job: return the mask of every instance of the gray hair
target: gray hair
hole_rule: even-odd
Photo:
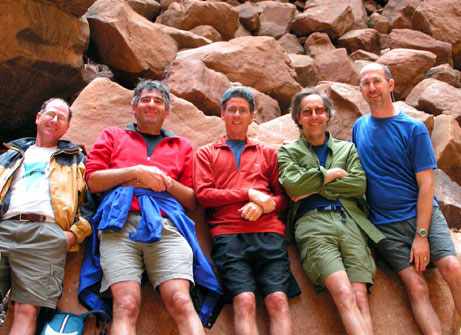
[[[313,89],[307,89],[297,93],[293,98],[291,104],[290,110],[291,116],[293,120],[300,130],[302,130],[302,126],[298,123],[301,110],[301,101],[306,97],[310,95],[318,95],[322,99],[325,111],[329,113],[330,119],[334,113],[332,109],[332,103],[330,99],[326,96]]]
[[[170,110],[170,93],[168,87],[162,83],[158,81],[152,80],[143,80],[138,83],[134,91],[134,95],[132,101],[132,105],[137,106],[139,101],[139,98],[143,90],[151,91],[154,90],[163,96],[165,110]]]

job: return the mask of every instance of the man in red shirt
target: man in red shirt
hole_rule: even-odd
[[[169,89],[158,81],[147,80],[137,84],[131,107],[137,122],[128,124],[126,128],[110,127],[105,129],[96,141],[88,157],[86,174],[87,182],[91,192],[104,192],[118,186],[132,186],[158,192],[167,192],[172,196],[187,210],[192,211],[196,205],[192,182],[192,169],[193,149],[190,141],[161,128],[170,108]],[[133,197],[128,218],[121,231],[99,231],[100,241],[101,267],[104,274],[101,288],[102,292],[110,288],[113,296],[114,316],[110,334],[136,335],[136,323],[141,304],[141,293],[140,284],[144,267],[152,284],[158,290],[167,310],[178,326],[179,334],[205,335],[203,328],[189,295],[190,283],[194,283],[192,264],[192,249],[169,218],[162,218],[161,240],[155,243],[146,243],[136,242],[130,239],[130,233],[136,231],[141,219],[140,205],[137,198]]]
[[[221,119],[225,122],[226,134],[216,141],[199,149],[195,155],[193,177],[197,200],[202,207],[206,208],[211,235],[213,239],[211,255],[220,272],[226,297],[233,300],[236,334],[258,334],[255,319],[255,293],[257,288],[263,296],[270,319],[270,334],[292,334],[287,298],[299,294],[299,289],[291,273],[285,238],[285,227],[279,218],[279,214],[287,209],[289,202],[278,180],[277,153],[276,148],[248,139],[247,134],[248,127],[253,122],[255,101],[250,89],[241,86],[228,89],[222,97]]]

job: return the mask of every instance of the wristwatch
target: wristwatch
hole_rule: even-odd
[[[426,231],[423,227],[422,229],[418,229],[416,230],[416,234],[420,235],[422,237],[427,237],[428,235],[427,229]]]

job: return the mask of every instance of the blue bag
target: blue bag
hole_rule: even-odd
[[[100,310],[95,310],[85,313],[78,315],[68,312],[64,312],[57,310],[53,312],[51,317],[46,321],[41,333],[41,335],[82,335],[83,333],[86,318],[90,315],[95,315],[98,320],[102,320],[104,324],[103,329],[100,334],[103,335],[106,333],[106,324],[110,319],[108,315],[104,312]]]

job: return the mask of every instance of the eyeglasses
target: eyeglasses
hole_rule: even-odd
[[[384,81],[384,79],[374,79],[370,81],[362,81],[360,82],[360,86],[365,88],[369,88],[372,83],[374,85],[372,86],[377,86],[381,85]]]
[[[58,123],[65,124],[68,122],[67,118],[60,114],[54,113],[56,112],[49,111],[47,112],[45,112],[42,114],[45,119],[48,120],[53,120],[56,116],[57,118]]]
[[[230,107],[225,110],[225,111],[229,113],[235,115],[238,111],[240,115],[245,116],[250,114],[250,110],[247,108],[243,107],[239,108],[234,107]]]
[[[308,108],[304,110],[301,111],[301,115],[304,117],[308,117],[312,116],[315,111],[316,116],[317,115],[323,115],[326,111],[327,110],[323,107],[315,107],[314,109]]]

